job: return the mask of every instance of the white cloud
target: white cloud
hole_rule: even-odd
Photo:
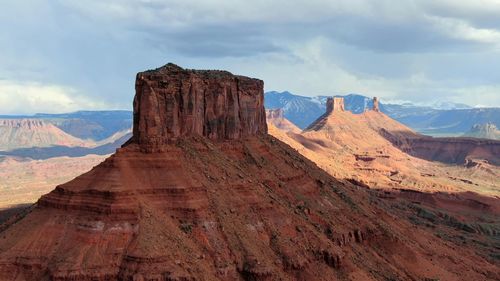
[[[454,97],[450,99],[451,101],[465,103],[478,107],[500,107],[500,85],[483,85],[485,86],[466,87],[468,88],[453,89]]]
[[[15,106],[1,107],[0,111],[65,111],[83,108],[97,108],[119,104],[121,108],[130,108],[134,92],[133,79],[138,71],[157,67],[170,61],[189,68],[227,69],[235,73],[265,79],[266,90],[286,90],[307,95],[356,92],[367,95],[393,99],[410,100],[424,99],[461,101],[476,104],[472,92],[489,99],[488,103],[500,106],[500,100],[493,90],[499,82],[497,70],[500,59],[500,1],[496,0],[376,0],[275,0],[230,0],[123,0],[55,1],[31,0],[31,5],[24,1],[10,1],[0,12],[0,42],[4,47],[0,53],[0,75],[18,87],[22,103],[0,92],[0,102]],[[51,93],[34,101],[33,96],[39,91]],[[30,95],[24,94],[27,88],[32,90]],[[35,83],[21,81],[40,81]]]
[[[44,85],[39,83],[29,82],[30,83],[0,80],[0,103],[1,105],[0,114],[30,114],[39,112],[42,113],[59,113],[70,112],[79,110],[102,109],[109,109],[110,105],[97,101],[91,100],[85,96],[77,93],[74,89],[57,85]]]

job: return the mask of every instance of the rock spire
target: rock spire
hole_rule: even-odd
[[[266,117],[264,108],[263,85],[263,80],[234,75],[227,71],[209,70],[191,70],[185,69],[170,63],[157,69],[138,73],[136,79],[136,93],[134,101],[134,120],[133,141],[143,146],[158,146],[180,137],[199,136],[204,136],[214,140],[231,139],[239,139],[247,136],[267,133]]]
[[[374,97],[373,100],[373,106],[372,110],[376,112],[380,112],[379,103],[379,101],[377,97]]]

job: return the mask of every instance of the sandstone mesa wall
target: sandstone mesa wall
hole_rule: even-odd
[[[155,146],[164,144],[179,137],[192,136],[204,136],[214,140],[233,139],[238,139],[253,135],[267,133],[266,116],[264,108],[263,81],[242,76],[237,76],[225,71],[187,70],[173,64],[168,64],[158,69],[138,73],[136,79],[136,94],[134,100],[134,125],[132,141],[143,146]]]
[[[500,141],[460,137],[450,137],[436,138],[427,136],[417,135],[404,137],[398,136],[386,130],[382,129],[379,133],[403,151],[413,156],[432,161],[436,161],[451,164],[464,164],[470,159],[480,159],[485,160],[494,165],[500,165]]]

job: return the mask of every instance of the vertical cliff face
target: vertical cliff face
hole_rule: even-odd
[[[448,137],[438,138],[420,135],[398,135],[383,129],[379,131],[384,137],[405,152],[413,156],[431,161],[436,161],[451,164],[464,164],[472,160],[485,160],[494,165],[500,166],[500,141],[459,137]]]
[[[87,147],[92,145],[92,142],[81,140],[66,133],[52,124],[36,119],[0,119],[0,151],[5,151],[17,149],[37,147],[65,146],[72,147],[80,146],[81,147]]]
[[[372,192],[334,179],[289,146],[266,134],[265,113],[262,101],[262,81],[233,75],[227,72],[185,70],[172,64],[155,70],[139,73],[137,78],[134,120],[134,136],[131,142],[90,171],[44,195],[30,212],[20,217],[0,230],[0,280],[55,280],[62,281],[117,280],[224,281],[243,280],[267,281],[272,280],[424,280],[430,271],[433,277],[456,280],[498,280],[498,268],[461,247],[459,251],[437,242],[434,233],[419,229],[373,205],[384,206]],[[144,149],[161,144],[161,149],[151,151]],[[463,269],[473,263],[477,271]],[[486,271],[492,277],[484,278]]]
[[[329,98],[327,99],[326,114],[336,111],[345,111],[344,104],[344,98],[342,97],[332,97],[334,98]]]
[[[286,132],[300,133],[298,132],[302,131],[296,125],[292,123],[284,117],[284,113],[283,109],[279,108],[281,109],[266,109],[266,115],[267,123],[271,125],[269,126],[274,126]]]
[[[263,81],[242,76],[237,76],[225,71],[186,70],[173,64],[168,64],[157,69],[138,73],[136,80],[136,95],[134,101],[134,124],[133,141],[144,146],[154,146],[163,144],[182,136],[204,136],[214,140],[229,139],[239,139],[250,135],[263,134],[267,132],[265,113],[263,105]]]
[[[373,108],[372,110],[376,112],[380,112],[379,103],[379,101],[377,97],[374,97],[373,100]]]

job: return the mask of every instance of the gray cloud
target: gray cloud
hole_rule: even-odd
[[[29,92],[33,93],[35,85],[55,85],[59,91],[56,96],[65,89],[72,89],[64,95],[79,97],[73,100],[87,107],[95,105],[129,109],[133,95],[133,81],[136,72],[156,67],[170,61],[192,68],[225,68],[231,71],[264,79],[268,90],[289,90],[304,94],[320,94],[356,92],[399,100],[444,99],[480,104],[500,105],[500,78],[496,67],[500,61],[500,6],[496,0],[470,1],[434,0],[410,1],[333,0],[265,1],[166,0],[50,1],[33,0],[29,1],[11,1],[4,4],[0,13],[0,77],[19,87],[30,84]],[[43,86],[40,91],[45,93],[54,88]]]

